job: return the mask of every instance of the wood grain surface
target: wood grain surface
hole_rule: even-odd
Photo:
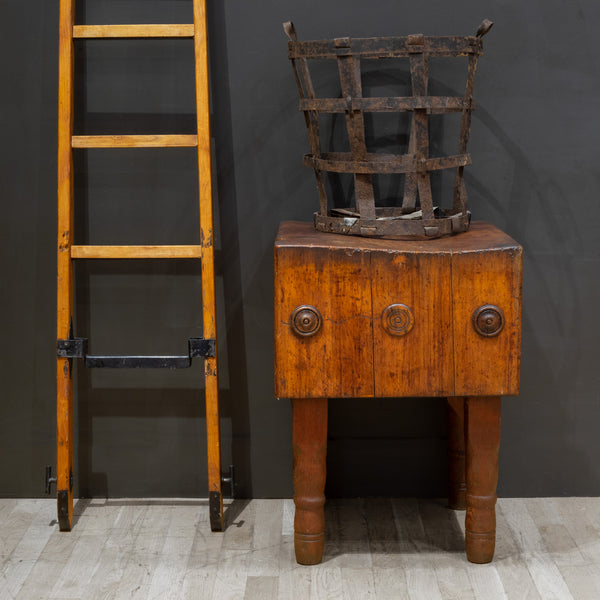
[[[471,397],[466,399],[465,406],[466,487],[465,546],[468,560],[477,563],[486,563],[492,560],[495,548],[496,524],[495,510],[498,473],[498,454],[500,442],[500,414],[501,400],[498,395],[488,397]]]
[[[195,135],[169,135],[82,135],[72,136],[71,143],[73,148],[141,148],[174,147],[197,147],[199,138]]]
[[[213,199],[211,147],[209,66],[208,62],[208,39],[206,5],[206,0],[193,0],[193,7],[195,30],[194,39],[197,125],[199,201],[202,295],[203,338],[217,340],[216,294],[215,289]],[[213,528],[220,531],[223,527],[223,502],[221,482],[221,466],[218,367],[217,343],[215,343],[215,356],[206,358],[204,362],[208,467],[208,480],[209,492],[219,494],[219,517],[213,520]]]
[[[522,287],[522,249],[517,247],[498,249],[491,248],[478,252],[462,252],[452,255],[452,279],[454,310],[455,394],[460,395],[518,395],[520,383],[521,309]],[[492,337],[485,337],[477,333],[473,327],[472,318],[476,309],[487,304],[498,306],[504,314],[505,324],[499,335]]]
[[[281,225],[275,244],[275,384],[277,397],[370,397],[499,395],[518,394],[520,364],[522,249],[515,241],[490,224],[475,222],[467,233],[428,241],[408,241],[373,239],[316,232],[310,223],[286,222]],[[415,325],[405,336],[390,335],[381,319],[385,309],[396,302],[411,308]],[[486,337],[476,332],[472,316],[479,307],[488,304],[497,305],[504,315],[504,327],[497,336]],[[322,315],[323,327],[313,337],[295,335],[290,316],[295,308],[304,305],[315,306]]]
[[[110,245],[112,246],[92,245],[73,245],[71,248],[71,257],[75,259],[145,259],[168,258],[174,259],[189,258],[201,258],[201,247],[198,245],[164,245],[144,246],[140,245],[124,246]]]
[[[74,20],[72,0],[60,0],[59,11],[58,154],[57,158],[58,174],[58,195],[57,270],[57,339],[68,339],[72,315],[72,301],[73,274],[70,252],[73,239],[73,160],[71,148],[71,138],[73,130],[73,52],[72,29]],[[62,530],[70,530],[72,522],[72,509],[73,503],[71,477],[73,466],[73,412],[72,389],[72,359],[57,358],[57,373],[56,377],[57,393],[56,407],[57,413],[57,484],[58,510],[60,517],[60,526]]]
[[[76,25],[73,29],[73,38],[80,38],[159,38],[176,37],[189,38],[194,36],[194,24],[115,24],[113,25]]]
[[[452,342],[452,316],[451,255],[447,253],[414,253],[371,251],[371,281],[372,287],[375,397],[430,396],[445,396],[454,394],[454,366]],[[393,335],[384,327],[383,316],[385,308],[396,303],[405,304],[414,314],[414,327],[405,335]]]
[[[370,255],[364,252],[347,252],[343,249],[296,247],[276,250],[275,257],[276,286],[275,299],[276,396],[285,398],[300,397],[369,397],[374,395],[371,290],[370,285]],[[301,305],[314,306],[323,317],[321,329],[313,336],[303,337],[294,332],[291,317],[294,310]]]
[[[295,492],[294,497],[295,508],[294,527],[296,560],[301,564],[308,565],[318,564],[321,560],[324,548],[325,536],[324,494],[326,474],[327,424],[328,402],[326,398],[311,398],[309,399],[295,399],[292,404],[293,416],[293,442],[294,462],[293,475]]]

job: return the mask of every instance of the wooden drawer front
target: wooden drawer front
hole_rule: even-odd
[[[358,397],[373,396],[373,338],[371,317],[370,260],[368,251],[349,252],[343,249],[284,247],[275,249],[275,392],[277,397],[290,398],[315,397]],[[300,306],[312,306],[319,312],[322,320],[320,328],[314,335],[303,336],[296,333],[291,316]]]
[[[518,247],[500,250],[454,254],[452,260],[452,283],[454,323],[455,395],[511,395],[519,393],[521,328],[522,268],[522,249]],[[489,305],[493,311],[498,308],[503,318],[502,330],[489,336],[477,332],[473,320],[476,310]]]
[[[381,397],[408,396],[445,396],[454,394],[451,285],[451,253],[408,253],[372,252],[372,274],[375,395]],[[408,322],[412,317],[412,326]]]

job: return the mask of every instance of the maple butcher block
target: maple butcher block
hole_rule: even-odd
[[[347,397],[443,397],[447,401],[449,461],[449,506],[466,509],[466,554],[470,562],[491,562],[495,544],[495,510],[500,432],[500,396],[519,394],[522,281],[522,247],[489,223],[474,222],[467,233],[431,240],[396,240],[365,238],[319,232],[308,222],[283,222],[275,243],[275,396],[292,399],[295,506],[295,557],[300,564],[316,564],[322,559],[325,525],[324,516],[327,433],[327,399]]]

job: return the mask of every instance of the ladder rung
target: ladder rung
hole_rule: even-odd
[[[119,246],[115,245],[106,246],[96,245],[73,245],[71,248],[71,257],[75,259],[164,259],[201,258],[201,245],[156,245],[152,246],[130,245],[123,245]]]
[[[73,38],[190,38],[194,36],[194,24],[145,24],[125,25],[119,24],[117,25],[77,25],[73,27]]]
[[[197,135],[103,135],[97,136],[72,136],[72,148],[118,148],[122,147],[126,148],[149,147],[197,147]]]

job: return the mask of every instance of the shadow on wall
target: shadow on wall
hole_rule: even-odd
[[[206,496],[207,461],[202,360],[184,372],[117,371],[92,371],[76,366],[75,435],[75,494],[81,497],[148,496]],[[105,352],[139,354],[177,353],[188,337],[202,336],[200,296],[200,265],[187,261],[165,261],[82,261],[75,264],[76,335],[90,337],[90,346]],[[224,10],[217,2],[210,13],[212,71],[221,73],[212,85],[213,122],[219,122],[214,143],[215,236],[220,366],[220,394],[223,472],[231,462],[236,466],[236,496],[252,496],[245,335],[235,193]],[[197,174],[181,181],[180,172],[171,173],[171,184],[163,184],[160,172],[171,159],[143,151],[134,156],[122,153],[120,162],[100,163],[100,174],[93,172],[99,162],[85,150],[74,154],[76,195],[75,226],[79,243],[114,243],[115,229],[133,208],[137,211],[129,238],[115,243],[199,243],[197,239],[182,240],[178,235],[197,235]],[[120,133],[125,125],[128,133],[187,132],[195,130],[195,116],[186,112],[165,114],[159,113],[97,112],[87,96],[87,85],[79,85],[75,100],[76,133]],[[84,43],[76,51],[76,80],[94,86],[94,77],[102,78],[102,70],[89,74],[90,56]],[[90,224],[96,222],[98,198],[103,209],[118,210],[94,230]],[[180,215],[177,195],[191,200],[192,214]],[[148,233],[162,237],[172,235],[174,240],[140,240]],[[77,22],[86,22],[85,5],[79,2]],[[129,190],[116,189],[115,179],[130,186]],[[93,55],[91,63],[105,59]],[[196,110],[192,95],[190,110]],[[142,175],[149,164],[150,174]]]
[[[540,170],[483,106],[478,105],[475,118],[484,125],[501,150],[497,155],[509,160],[512,173],[510,189],[499,198],[498,192],[467,171],[466,177],[467,187],[473,197],[479,197],[479,210],[495,213],[493,220],[524,247],[521,392],[519,398],[506,398],[503,403],[503,431],[501,449],[501,474],[498,494],[508,496],[565,495],[563,472],[548,461],[549,452],[574,465],[583,480],[592,481],[597,470],[583,460],[584,456],[571,441],[575,437],[568,432],[575,429],[572,410],[569,406],[577,378],[581,375],[582,349],[580,343],[572,343],[584,326],[581,310],[582,300],[573,262],[575,252],[567,246],[575,244],[579,251],[584,246],[582,234],[574,218],[575,210],[556,210],[559,206],[568,207],[569,200],[554,179],[557,175],[549,172],[541,176]],[[534,474],[529,473],[529,464],[538,465]],[[517,465],[522,465],[525,472],[519,472]]]
[[[228,401],[231,415],[232,439],[231,456],[236,469],[236,495],[245,498],[252,498],[252,480],[250,422],[246,352],[247,347],[245,334],[246,326],[244,313],[239,223],[236,197],[231,105],[229,79],[225,8],[223,2],[211,2],[208,18],[208,28],[211,33],[211,72],[220,75],[211,79],[212,105],[212,122],[218,124],[213,131],[216,168],[216,190],[218,195],[220,240],[221,250],[218,271],[222,273],[224,287],[226,332],[221,328],[221,335],[226,334],[227,340],[230,385]]]

